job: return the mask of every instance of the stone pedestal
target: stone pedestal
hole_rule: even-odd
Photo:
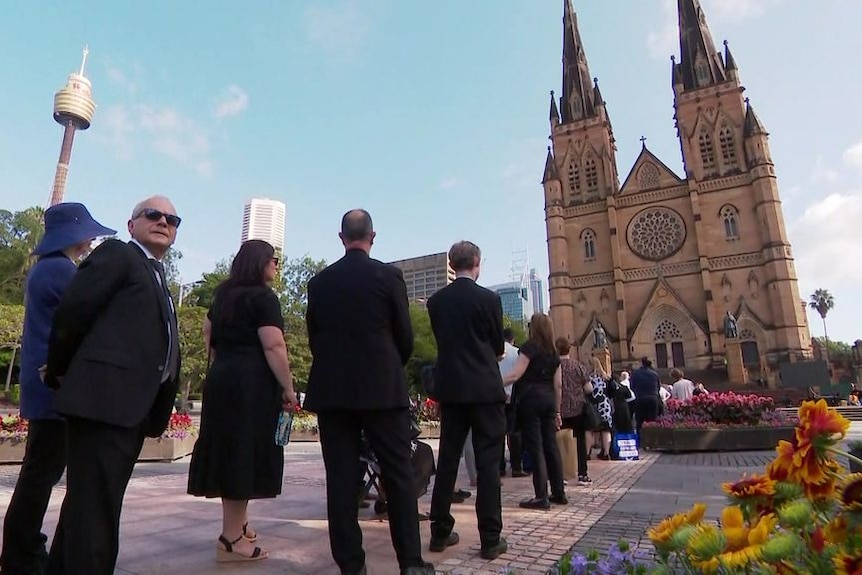
[[[599,349],[595,349],[592,351],[592,355],[598,358],[605,371],[609,374],[613,373],[612,372],[612,364],[610,351],[606,348]]]
[[[748,379],[747,371],[744,365],[740,341],[735,338],[732,339],[728,338],[725,342],[728,377],[732,385],[743,385],[747,383]]]

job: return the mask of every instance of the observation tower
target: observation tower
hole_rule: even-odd
[[[59,159],[56,170],[50,203],[51,206],[63,201],[73,142],[76,130],[86,130],[90,126],[95,110],[96,105],[92,97],[91,83],[84,75],[84,70],[89,49],[85,46],[80,71],[69,75],[67,84],[55,94],[53,116],[55,121],[64,126],[64,134]]]

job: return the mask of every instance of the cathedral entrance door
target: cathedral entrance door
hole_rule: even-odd
[[[672,350],[673,366],[676,367],[685,367],[685,357],[684,350],[682,342],[672,342],[671,346]]]
[[[655,346],[656,364],[658,369],[666,369],[668,366],[668,362],[667,343],[656,343]]]

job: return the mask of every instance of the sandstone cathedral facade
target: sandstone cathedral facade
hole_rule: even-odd
[[[645,146],[621,184],[618,175],[615,140],[606,103],[590,71],[571,0],[564,1],[563,84],[559,99],[551,92],[550,118],[552,147],[548,150],[543,179],[549,260],[550,313],[558,335],[569,337],[583,359],[592,353],[594,325],[602,324],[615,367],[627,366],[646,355],[660,368],[681,367],[700,370],[723,364],[725,351],[723,320],[727,311],[736,317],[743,359],[753,379],[786,362],[810,357],[810,337],[784,221],[766,130],[743,92],[736,63],[725,41],[723,55],[717,51],[699,0],[678,0],[680,60],[671,59],[676,124],[685,174],[679,177]]]

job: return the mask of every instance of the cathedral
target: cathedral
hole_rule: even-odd
[[[550,313],[557,333],[573,342],[581,358],[589,357],[594,345],[594,328],[601,324],[616,369],[627,367],[646,355],[659,368],[683,367],[693,371],[717,368],[726,363],[724,319],[727,313],[734,315],[744,363],[751,380],[766,376],[782,364],[810,358],[810,337],[784,221],[767,132],[741,86],[738,67],[726,41],[722,54],[717,50],[699,0],[678,0],[680,58],[672,58],[671,77],[677,130],[685,173],[678,176],[644,145],[629,172],[620,182],[611,117],[596,80],[592,78],[571,0],[564,1],[563,82],[560,98],[551,91],[549,148],[543,176],[549,262]]]

